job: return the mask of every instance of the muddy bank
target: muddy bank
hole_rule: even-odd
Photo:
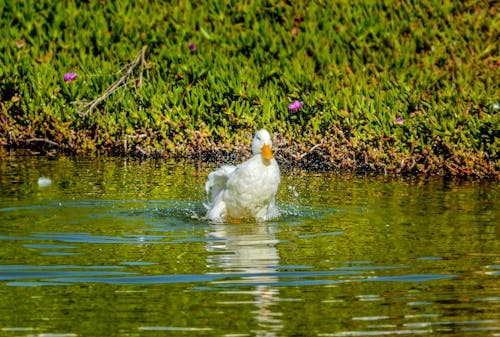
[[[334,140],[326,138],[318,144],[307,144],[287,139],[275,139],[274,154],[282,169],[298,169],[316,172],[329,172],[365,174],[376,174],[398,176],[431,176],[435,175],[471,179],[477,179],[500,180],[500,175],[496,166],[498,162],[483,154],[477,153],[454,154],[442,155],[414,153],[410,155],[384,149],[373,149],[363,145],[357,147],[351,144],[338,144]],[[95,152],[87,152],[83,149],[41,138],[25,138],[15,143],[3,144],[0,148],[0,157],[13,151],[26,155],[45,155],[49,156],[66,155],[97,155],[120,156],[143,160],[150,159],[176,158],[211,164],[237,164],[247,159],[251,156],[250,144],[229,145],[225,144],[219,145],[208,139],[201,141],[189,142],[183,146],[177,146],[178,151],[173,151],[143,146],[137,143],[133,145],[127,144],[111,144],[107,147],[100,148]]]

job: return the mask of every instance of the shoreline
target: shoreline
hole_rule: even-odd
[[[327,136],[320,144],[306,144],[285,139],[275,139],[274,151],[275,157],[282,169],[296,169],[319,173],[327,172],[378,175],[382,176],[425,177],[439,176],[469,180],[483,180],[500,181],[500,174],[495,168],[495,162],[477,153],[471,153],[461,156],[450,156],[446,158],[417,155],[410,156],[395,152],[389,154],[383,151],[362,151],[351,146],[335,146]],[[5,144],[0,144],[0,158],[10,151],[22,155],[53,156],[63,155],[74,156],[96,156],[103,155],[113,157],[127,157],[135,159],[165,159],[174,158],[216,164],[237,164],[249,158],[251,154],[250,145],[243,141],[235,145],[219,145],[208,139],[198,139],[197,143],[180,144],[176,147],[189,150],[169,151],[159,148],[143,147],[138,144],[117,144],[87,152],[81,148],[76,148],[44,138],[26,138],[15,143]],[[475,166],[469,164],[474,162]]]

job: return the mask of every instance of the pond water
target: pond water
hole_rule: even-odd
[[[0,336],[385,336],[389,335],[458,336],[500,336],[500,190],[498,182],[456,182],[441,178],[411,179],[283,172],[278,198],[282,214],[276,221],[264,223],[212,224],[203,219],[204,182],[212,167],[201,163],[165,161],[136,161],[123,159],[22,157],[4,155],[0,161]]]

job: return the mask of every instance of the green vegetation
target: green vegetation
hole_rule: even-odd
[[[248,147],[251,135],[257,128],[265,127],[277,134],[277,156],[283,163],[323,168],[372,170],[406,174],[439,174],[499,178],[500,174],[500,109],[498,40],[500,35],[499,4],[493,1],[423,1],[414,5],[396,1],[379,2],[373,1],[244,1],[202,2],[176,1],[168,3],[153,1],[71,1],[61,2],[28,0],[1,2],[0,109],[0,142],[3,148],[22,147],[83,153],[107,152],[124,154],[209,157],[217,152],[226,153]],[[287,109],[296,99],[304,103],[298,111]],[[82,109],[84,102],[90,102],[103,97],[92,109]],[[66,82],[63,77],[68,72],[77,73],[77,80]],[[115,92],[106,91],[116,83]]]

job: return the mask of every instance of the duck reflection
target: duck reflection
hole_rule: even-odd
[[[279,298],[279,289],[273,285],[277,283],[276,269],[280,261],[279,255],[276,246],[275,227],[268,223],[253,223],[251,224],[214,224],[210,226],[208,235],[211,239],[207,246],[207,251],[211,253],[207,259],[208,267],[216,269],[222,269],[221,273],[236,276],[228,280],[214,282],[219,287],[224,287],[224,294],[235,294],[240,300],[242,294],[250,294],[254,297],[252,302],[257,308],[254,313],[260,329],[254,332],[258,336],[276,336],[282,329],[281,313],[277,309],[277,302]],[[242,291],[242,287],[251,287],[250,291]],[[235,300],[234,304],[244,304]]]

